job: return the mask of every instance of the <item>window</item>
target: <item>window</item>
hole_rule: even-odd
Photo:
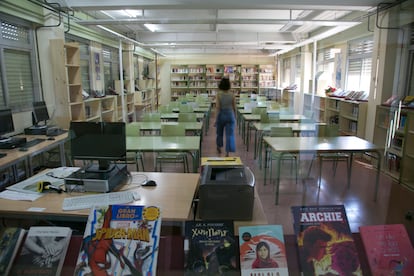
[[[32,103],[35,99],[35,95],[40,96],[39,81],[36,73],[34,45],[32,35],[33,31],[22,22],[4,16],[0,21],[1,25],[0,34],[0,58],[1,62],[0,75],[0,107],[9,107],[15,110],[23,110],[31,107]]]
[[[289,86],[291,81],[290,82],[291,64],[291,59],[289,58],[285,58],[282,63],[283,69],[282,68],[283,77],[283,81],[282,86],[284,87]]]
[[[114,80],[118,80],[119,78],[119,54],[118,49],[104,46],[102,51],[103,53],[104,70],[105,90],[109,87],[115,88]]]
[[[334,62],[335,54],[340,52],[340,50],[339,49],[331,48],[326,48],[318,50],[317,57],[317,78],[320,83],[323,87],[318,87],[318,89],[324,89],[328,86],[333,86],[335,87],[336,80],[335,75],[335,64]]]
[[[301,55],[296,55],[295,58],[295,69],[294,73],[295,77],[294,82],[297,86],[298,91],[299,90],[301,89],[300,84],[301,86]]]
[[[372,64],[373,38],[370,37],[362,39],[349,42],[348,47],[347,73],[346,84],[346,89],[350,91],[365,91],[368,95],[370,88],[370,80]]]

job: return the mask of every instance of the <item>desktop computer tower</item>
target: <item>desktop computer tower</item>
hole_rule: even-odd
[[[198,214],[201,219],[208,220],[216,220],[220,219],[227,220],[252,220],[254,200],[254,178],[251,171],[247,169],[242,165],[222,165],[212,166],[208,165],[203,167],[198,197],[199,197],[198,210]]]
[[[98,192],[110,192],[118,190],[119,188],[127,182],[128,176],[127,166],[123,164],[115,164],[113,169],[108,172],[94,172],[88,171],[82,168],[68,176],[64,179],[66,191]]]

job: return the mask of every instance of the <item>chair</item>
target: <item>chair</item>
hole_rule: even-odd
[[[178,122],[197,122],[197,117],[195,113],[181,113],[181,111],[178,115]]]
[[[136,164],[136,170],[139,171],[139,163],[141,163],[142,171],[145,171],[144,162],[144,157],[142,152],[126,152],[126,164]],[[138,123],[136,122],[132,122],[134,123],[130,123],[126,124],[126,128],[125,130],[127,138],[128,136],[133,137],[140,136],[140,128]]]
[[[162,105],[164,106],[160,106],[158,110],[159,112],[163,114],[168,113],[173,113],[173,108],[175,107],[168,105]]]
[[[161,114],[159,113],[144,113],[142,117],[142,121],[145,122],[161,122]]]
[[[191,105],[185,104],[181,104],[179,107],[179,112],[182,113],[187,112],[185,113],[193,112],[193,107]]]
[[[162,164],[167,163],[182,163],[184,172],[189,172],[188,160],[186,152],[161,152],[156,155],[155,161],[155,171],[162,171]],[[179,125],[161,125],[161,136],[185,136],[185,130],[184,126],[177,124]]]
[[[270,163],[269,168],[270,166],[270,179],[272,179],[272,174],[273,162],[277,162],[276,163],[279,169],[280,167],[280,162],[286,161],[290,161],[295,164],[295,178],[297,184],[298,174],[298,158],[296,154],[284,153],[283,155],[279,152],[275,152],[266,148],[265,157],[265,166]],[[291,127],[272,127],[269,134],[270,137],[294,137],[293,131]],[[277,179],[281,178],[280,177],[280,170],[278,170],[277,175]],[[266,183],[266,175],[264,175],[264,186]],[[293,166],[291,166],[292,171]]]
[[[322,167],[324,161],[332,161],[333,171],[334,176],[336,175],[336,171],[338,163],[342,161],[346,162],[348,170],[347,172],[349,176],[350,170],[350,155],[346,153],[334,152],[330,153],[323,153],[313,156],[308,172],[309,177],[314,158],[319,158],[319,177],[318,182],[320,187],[321,179]],[[335,137],[339,135],[339,126],[336,124],[329,125],[319,125],[318,132],[318,137]]]

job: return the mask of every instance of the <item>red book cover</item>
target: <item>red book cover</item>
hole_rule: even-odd
[[[359,230],[372,275],[380,276],[384,275],[414,275],[414,250],[407,232],[403,224],[390,224],[388,225],[378,225],[360,226]]]
[[[304,276],[319,275],[362,275],[362,271],[358,254],[350,229],[344,205],[320,205],[316,206],[295,206],[291,207],[294,220],[294,229],[297,240],[301,269]]]

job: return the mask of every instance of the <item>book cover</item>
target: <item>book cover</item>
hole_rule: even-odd
[[[11,272],[12,275],[60,275],[72,233],[72,231],[69,227],[47,226],[32,226],[29,229],[20,252],[17,256]]]
[[[8,275],[14,260],[16,256],[24,237],[26,231],[22,228],[14,227],[8,227],[3,230],[0,242],[0,275]]]
[[[376,275],[380,276],[384,275],[414,275],[414,250],[407,232],[403,224],[390,224],[388,225],[378,225],[360,226],[359,228],[361,237],[372,275]]]
[[[156,275],[157,261],[161,223],[161,212],[159,208],[155,206],[117,205],[110,205],[91,208],[84,234],[81,248],[78,257],[75,271],[75,275],[140,275],[151,276]]]
[[[295,206],[291,207],[294,223],[294,229],[297,240],[301,269],[304,275],[362,275],[362,271],[358,255],[349,225],[344,205],[321,205],[319,206]]]
[[[239,227],[240,268],[242,276],[261,275],[280,275],[278,276],[288,275],[288,268],[286,256],[286,251],[283,233],[283,229],[281,225],[257,225],[255,226],[243,226]]]
[[[232,221],[186,221],[185,226],[185,238],[184,242],[185,260],[184,268],[186,276],[199,275],[239,275],[237,264],[238,254],[236,241],[234,235],[234,226]]]

